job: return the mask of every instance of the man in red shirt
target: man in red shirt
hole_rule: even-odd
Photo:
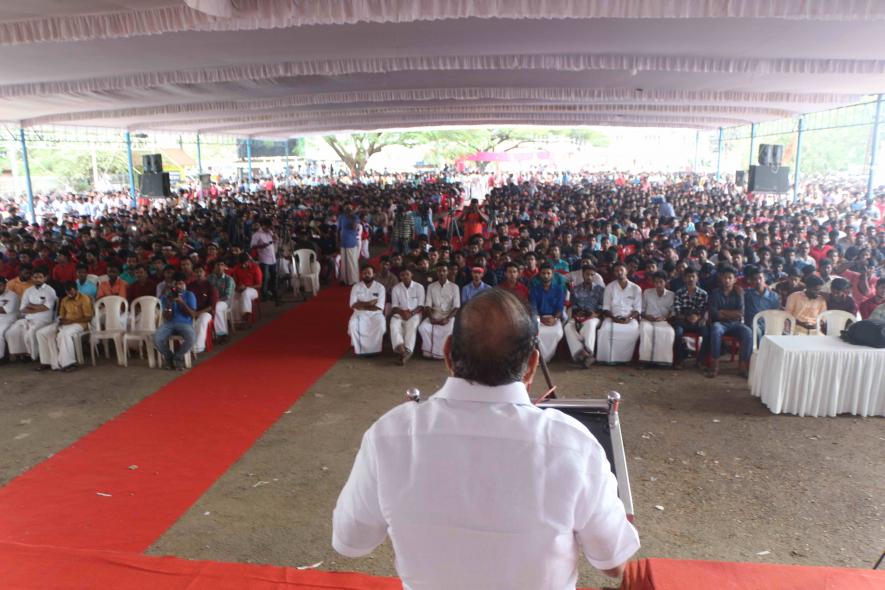
[[[861,315],[862,319],[868,319],[872,313],[877,307],[885,302],[885,278],[880,278],[876,283],[874,295],[863,302],[859,307],[859,311]]]
[[[62,285],[67,283],[76,281],[77,275],[75,263],[71,262],[69,252],[65,250],[58,253],[56,263],[51,272],[51,277],[53,284],[57,284]]]
[[[135,266],[134,271],[135,281],[127,286],[127,298],[130,304],[136,299],[143,296],[156,296],[156,284],[149,276],[146,265],[140,264]]]
[[[525,285],[519,281],[519,266],[514,262],[507,262],[504,266],[505,270],[504,277],[504,281],[497,286],[511,292],[519,297],[522,301],[527,302],[529,294],[528,289]]]
[[[258,290],[261,286],[263,277],[260,269],[257,264],[251,261],[247,253],[241,253],[238,259],[239,263],[231,269],[230,274],[235,282],[235,290],[233,312],[235,320],[241,322],[245,328],[247,323],[252,317],[253,303],[259,296]]]

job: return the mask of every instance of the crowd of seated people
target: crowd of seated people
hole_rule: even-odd
[[[73,200],[90,207],[61,207],[45,203],[36,226],[14,205],[6,206],[0,227],[0,358],[35,361],[42,368],[73,369],[70,342],[88,328],[102,298],[159,298],[164,322],[172,324],[154,344],[173,368],[191,343],[197,353],[213,339],[225,340],[233,322],[248,328],[264,302],[278,295],[280,277],[292,272],[292,253],[306,249],[315,253],[323,282],[352,285],[349,333],[357,354],[379,354],[387,332],[396,358],[405,365],[420,343],[422,356],[439,359],[459,306],[487,288],[510,289],[535,309],[540,321],[539,347],[545,359],[552,360],[560,349],[578,364],[639,362],[681,367],[693,347],[710,375],[716,376],[724,344],[738,349],[744,371],[752,348],[752,320],[759,311],[784,308],[796,318],[796,333],[816,333],[823,309],[840,309],[868,318],[884,315],[883,196],[868,200],[864,190],[824,180],[806,184],[800,197],[751,195],[732,185],[701,176],[582,173],[498,177],[482,202],[464,202],[457,179],[432,176],[321,183],[277,182],[250,187],[223,185],[130,209],[119,195],[97,208],[98,194]],[[169,347],[166,331],[172,329],[183,343]],[[385,256],[367,268],[371,256],[381,251]]]

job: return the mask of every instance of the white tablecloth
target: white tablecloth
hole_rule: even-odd
[[[755,356],[750,381],[751,393],[760,398],[773,413],[788,413],[803,416],[834,416],[845,413],[864,416],[885,416],[885,350],[852,345],[837,338],[826,336],[765,336]]]

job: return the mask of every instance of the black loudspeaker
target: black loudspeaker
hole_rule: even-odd
[[[160,173],[163,171],[162,156],[161,154],[147,154],[142,156],[143,171],[145,174],[154,173]]]
[[[761,166],[779,166],[782,164],[784,151],[784,146],[779,144],[760,144],[758,154],[758,164]]]
[[[746,179],[746,170],[737,170],[735,173],[735,186],[744,186]]]
[[[748,186],[748,191],[754,193],[776,193],[780,194],[788,192],[790,187],[789,175],[790,173],[790,168],[786,166],[775,167],[774,166],[751,166],[749,171]]]
[[[760,144],[759,146],[757,162],[759,166],[768,166],[773,164],[773,155],[772,144]]]
[[[147,173],[142,175],[140,192],[142,197],[168,197],[172,196],[170,184],[170,178],[168,173]]]

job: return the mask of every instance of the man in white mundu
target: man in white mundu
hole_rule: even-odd
[[[7,288],[7,278],[0,276],[0,359],[5,358],[6,348],[6,342],[5,335],[8,329],[19,317],[19,298],[17,294],[11,290]]]
[[[37,330],[52,323],[57,297],[54,289],[45,283],[46,275],[45,269],[35,269],[32,275],[33,286],[29,287],[22,295],[19,311],[22,317],[10,326],[6,333],[6,341],[9,351],[10,357],[16,359],[26,354],[36,361],[39,357],[39,351],[36,338]]]
[[[625,363],[631,361],[639,336],[639,328],[638,319],[640,315],[642,302],[642,292],[640,287],[627,279],[627,271],[623,262],[616,262],[612,268],[616,279],[607,285],[604,292],[603,305],[605,317],[597,337],[597,360],[606,363]]]
[[[351,288],[350,305],[353,312],[348,325],[348,332],[350,336],[355,354],[360,355],[378,354],[382,351],[383,337],[386,331],[386,323],[383,311],[386,299],[386,291],[384,286],[374,280],[374,268],[370,266],[365,266],[360,273],[361,281]]]
[[[76,341],[88,326],[94,315],[94,311],[91,297],[78,291],[76,283],[70,282],[64,285],[66,295],[60,302],[57,323],[51,323],[41,328],[36,334],[38,345],[40,361],[37,370],[50,369],[60,371],[69,371],[76,368]]]
[[[571,302],[571,316],[563,329],[572,358],[575,362],[583,364],[587,369],[594,361],[594,354],[596,347],[597,330],[599,326],[603,312],[604,286],[597,284],[598,275],[592,265],[588,264],[582,268],[582,282],[574,287]]]
[[[452,333],[454,325],[452,319],[460,307],[460,295],[458,285],[448,280],[448,269],[442,264],[437,270],[437,280],[429,285],[426,290],[425,309],[425,318],[419,326],[419,331],[422,341],[422,353],[427,358],[440,359],[444,358],[443,349],[444,343]]]
[[[400,272],[400,282],[394,286],[391,292],[390,336],[392,348],[399,357],[399,364],[404,365],[412,355],[416,341],[416,337],[426,296],[424,287],[419,283],[412,281],[412,272],[407,268],[403,268]]]
[[[640,323],[640,338],[639,357],[641,362],[647,362],[657,364],[673,364],[673,347],[675,339],[675,330],[668,321],[673,317],[675,302],[675,294],[671,291],[666,289],[667,275],[662,270],[653,274],[654,288],[648,289],[643,293],[642,314],[642,319]]]

